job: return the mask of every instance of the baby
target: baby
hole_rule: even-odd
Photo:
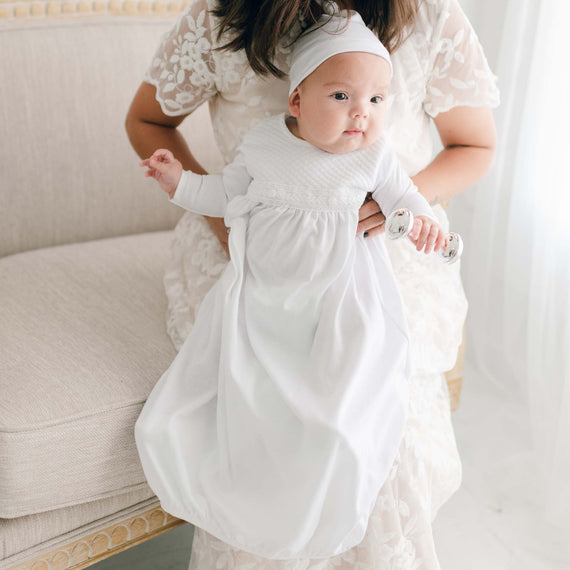
[[[386,105],[393,68],[387,51],[379,41],[376,52],[346,51],[326,58],[313,69],[315,63],[337,49],[332,37],[324,50],[317,35],[307,34],[299,40],[290,75],[290,91],[288,105],[290,115],[286,119],[287,128],[295,136],[326,152],[340,154],[363,149],[377,142],[381,135],[386,113]],[[161,149],[139,164],[147,167],[146,176],[154,177],[173,202],[185,208],[205,215],[220,216],[225,214],[224,205],[230,194],[219,185],[216,190],[220,194],[221,202],[214,196],[204,196],[200,193],[202,180],[188,173],[181,185],[183,167],[170,151]],[[413,201],[416,206],[413,226],[408,235],[419,251],[430,252],[445,249],[448,239],[435,219],[429,206],[419,195]],[[412,183],[402,172],[397,172],[399,190],[408,189]],[[347,29],[342,37],[346,49],[350,49]],[[360,16],[354,15],[351,30],[361,31],[355,21]],[[323,54],[315,59],[315,49]],[[217,211],[205,212],[211,207]]]
[[[204,215],[224,218],[231,231],[229,236],[230,262],[200,305],[195,324],[179,352],[150,395],[134,430],[146,478],[167,512],[192,523],[233,546],[267,558],[329,558],[358,544],[365,534],[371,510],[397,454],[406,421],[408,403],[409,341],[402,303],[383,240],[356,235],[359,208],[369,191],[387,215],[404,207],[415,215],[411,238],[420,250],[442,249],[446,239],[429,206],[399,164],[383,130],[392,68],[388,52],[355,12],[325,15],[320,25],[302,35],[293,48],[287,114],[264,119],[245,135],[235,160],[218,175],[201,176],[185,170],[168,150],[159,150],[141,164],[176,204]]]

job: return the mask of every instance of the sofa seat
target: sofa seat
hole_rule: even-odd
[[[20,562],[43,552],[52,551],[88,534],[106,529],[115,522],[147,511],[151,508],[160,505],[158,500],[148,486],[142,489],[73,506],[11,519],[0,519],[0,569],[9,568]]]
[[[166,300],[162,283],[165,263],[169,254],[172,231],[126,236],[40,249],[0,258],[0,298],[4,299],[0,324],[0,518],[7,519],[26,516],[138,491],[146,494],[148,490],[135,447],[133,428],[148,393],[176,355],[165,329]]]

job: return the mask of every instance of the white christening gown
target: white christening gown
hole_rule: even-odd
[[[454,365],[467,307],[459,275],[459,264],[445,266],[431,256],[419,255],[406,240],[386,243],[402,299],[410,335],[412,375],[410,379],[408,416],[401,445],[371,514],[366,535],[356,547],[328,559],[269,560],[238,549],[196,526],[189,570],[439,570],[431,524],[440,506],[457,490],[461,480],[461,466],[451,423],[447,387],[443,373]],[[422,0],[415,24],[402,45],[391,55],[394,69],[386,126],[399,157],[408,173],[413,175],[429,163],[433,155],[430,121],[433,117],[456,106],[498,105],[499,98],[496,82],[474,32],[456,0]],[[261,118],[286,111],[288,81],[258,77],[250,68],[244,53],[214,50],[228,38],[217,39],[217,20],[208,11],[216,7],[216,0],[193,0],[161,43],[144,79],[157,87],[157,99],[164,113],[173,116],[191,112],[204,102],[209,102],[217,143],[227,163],[231,161],[244,134]],[[168,303],[167,328],[175,346],[179,349],[193,325],[198,308],[227,265],[227,256],[203,217],[187,211],[176,227],[171,259],[164,278]],[[275,63],[283,70],[288,70],[287,40]],[[449,228],[445,212],[440,205],[433,208],[445,230]]]
[[[284,113],[260,122],[245,136],[235,160],[220,175],[200,176],[185,171],[172,201],[199,214],[225,218],[229,231],[230,262],[202,303],[194,326],[174,361],[152,391],[135,427],[136,440],[146,477],[167,512],[187,520],[237,548],[269,558],[329,558],[362,542],[374,504],[400,445],[408,407],[409,339],[401,300],[383,240],[374,240],[369,247],[362,235],[356,236],[359,209],[368,191],[386,214],[405,207],[417,215],[433,216],[432,210],[402,169],[385,135],[364,149],[342,154],[327,153],[294,136],[287,127]]]

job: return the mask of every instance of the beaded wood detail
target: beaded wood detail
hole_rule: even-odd
[[[185,523],[163,511],[161,507],[153,507],[147,511],[124,520],[65,545],[21,563],[12,566],[9,570],[79,570],[90,566],[107,558]]]
[[[189,5],[189,0],[139,0],[49,0],[0,0],[0,22],[12,22],[56,20],[71,20],[81,17],[93,17],[112,16],[169,18],[177,16],[181,11]]]

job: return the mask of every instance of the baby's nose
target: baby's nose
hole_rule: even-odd
[[[368,110],[365,104],[356,104],[352,109],[352,117],[355,118],[366,118],[368,115]]]

